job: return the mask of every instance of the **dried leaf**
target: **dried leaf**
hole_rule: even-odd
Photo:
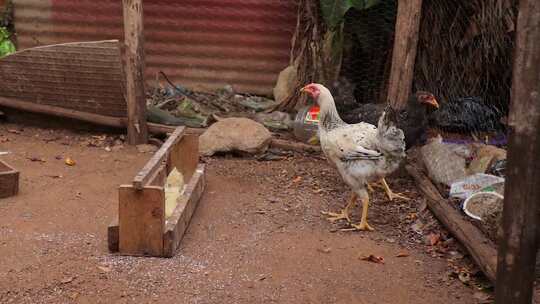
[[[301,181],[302,180],[302,176],[297,176],[294,180],[293,178],[293,183],[297,183]]]
[[[384,258],[381,256],[370,255],[368,256],[362,257],[360,258],[361,260],[371,262],[380,264],[384,264]]]
[[[438,234],[433,233],[428,236],[429,243],[432,247],[433,246],[439,243],[441,239],[441,235],[437,233]]]
[[[46,162],[43,158],[33,157],[28,157],[27,159],[33,162],[44,162],[42,163]]]
[[[62,284],[66,284],[72,282],[74,279],[74,277],[65,277],[67,278],[63,278],[61,281]]]
[[[477,300],[479,304],[480,303],[491,303],[492,298],[491,295],[488,294],[484,292],[475,292],[473,296],[473,298]]]
[[[403,257],[408,257],[410,254],[406,252],[401,252],[397,254],[396,257],[400,258]]]
[[[323,248],[319,248],[316,250],[322,253],[326,253],[327,254],[331,252],[331,248],[327,247]]]
[[[102,266],[98,266],[97,268],[102,271],[106,273],[110,272],[112,269],[110,267]]]
[[[74,160],[68,157],[68,158],[65,159],[65,164],[69,166],[73,166],[77,163]]]

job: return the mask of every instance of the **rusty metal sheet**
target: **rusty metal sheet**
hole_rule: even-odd
[[[0,59],[0,96],[16,98],[22,100],[50,106],[58,106],[69,109],[116,117],[126,117],[127,107],[124,97],[124,81],[120,57],[119,41],[101,41],[99,42],[71,43],[32,48],[24,50]]]
[[[173,81],[194,89],[211,90],[230,84],[238,91],[247,93],[270,94],[280,71],[288,65],[291,40],[296,22],[296,0],[185,0],[181,1],[165,0],[144,0],[147,81],[153,80],[159,70],[163,70]],[[42,45],[79,41],[89,41],[109,39],[123,39],[121,0],[15,0],[15,18],[19,47],[24,48]]]

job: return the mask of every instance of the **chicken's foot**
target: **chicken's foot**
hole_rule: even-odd
[[[369,225],[367,221],[367,217],[369,204],[369,197],[365,197],[367,198],[362,199],[363,206],[362,207],[362,213],[361,222],[358,224],[352,224],[351,226],[358,230],[365,231],[372,231],[375,229]]]
[[[400,193],[394,193],[390,188],[387,183],[385,179],[383,178],[381,181],[383,187],[390,201],[392,201],[396,198],[401,199],[406,201],[411,199],[407,197]]]
[[[350,208],[354,207],[357,197],[356,193],[353,192],[350,197],[349,201],[343,210],[340,211],[340,213],[328,212],[323,211],[322,214],[328,216],[327,220],[332,221],[330,222],[335,222],[339,220],[343,219],[347,220],[347,222],[351,223],[350,214]]]

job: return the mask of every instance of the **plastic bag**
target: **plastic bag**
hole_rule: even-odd
[[[450,196],[462,199],[466,199],[476,192],[478,192],[488,187],[505,181],[505,179],[497,176],[486,174],[479,173],[467,177],[456,182],[452,183],[450,191]]]

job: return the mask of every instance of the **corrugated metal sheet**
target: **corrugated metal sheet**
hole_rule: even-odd
[[[270,94],[278,74],[288,64],[290,44],[296,21],[296,0],[185,0],[181,1],[161,0],[144,0],[147,80],[155,79],[156,72],[162,70],[173,80],[188,87],[201,90],[212,90],[230,83],[237,91],[262,94]],[[15,20],[19,47],[26,48],[41,45],[79,41],[87,41],[111,39],[123,39],[121,0],[15,0]]]
[[[0,96],[15,98],[43,105],[56,106],[79,111],[117,117],[126,117],[126,105],[123,86],[124,80],[120,58],[119,41],[103,41],[101,42],[71,43],[28,49],[0,59]]]

